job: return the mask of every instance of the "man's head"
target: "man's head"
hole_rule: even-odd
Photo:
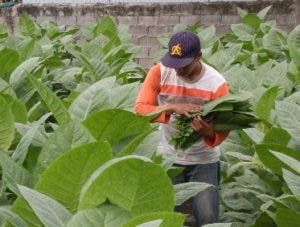
[[[177,33],[172,36],[169,42],[169,49],[165,56],[162,58],[161,63],[165,66],[171,68],[183,68],[187,66],[193,62],[196,57],[200,56],[201,48],[200,41],[197,35],[191,32],[186,31],[182,31]]]

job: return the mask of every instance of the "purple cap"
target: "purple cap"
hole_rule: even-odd
[[[177,33],[172,36],[169,42],[169,50],[166,54],[161,60],[161,63],[165,66],[171,68],[181,68],[186,66],[189,65],[200,52],[201,48],[200,41],[197,35],[191,32],[186,31],[182,31]]]

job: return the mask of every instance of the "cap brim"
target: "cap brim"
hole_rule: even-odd
[[[184,67],[188,65],[193,61],[195,57],[178,58],[173,57],[168,54],[170,53],[168,53],[161,59],[161,63],[165,66],[171,68],[180,68]]]

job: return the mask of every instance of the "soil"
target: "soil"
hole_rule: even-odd
[[[175,210],[178,212],[180,212],[187,215],[185,220],[184,225],[190,227],[197,227],[195,219],[192,213],[192,199],[190,199],[186,201],[180,206]]]

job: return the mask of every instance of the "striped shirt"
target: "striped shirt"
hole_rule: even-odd
[[[217,98],[228,94],[229,90],[227,83],[222,75],[212,67],[202,62],[202,70],[197,81],[191,82],[187,82],[183,80],[177,75],[175,70],[170,68],[165,67],[161,64],[157,64],[151,68],[141,88],[135,104],[135,111],[142,115],[146,115],[154,111],[162,110],[166,104],[175,103],[190,103],[202,105]],[[177,130],[174,126],[173,122],[176,116],[175,114],[169,114],[163,112],[154,120],[161,123],[160,128],[162,131],[162,137],[158,148],[158,152],[162,153],[173,159],[178,164],[187,165],[213,163],[219,161],[220,153],[218,146],[226,137],[228,133],[219,132],[215,132],[215,136],[213,140],[206,138],[202,138],[198,140],[186,150],[176,149],[173,145],[169,144],[171,137]]]

